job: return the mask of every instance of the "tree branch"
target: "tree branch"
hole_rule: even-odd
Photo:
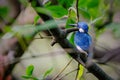
[[[79,0],[76,0],[76,6],[77,18],[78,21],[76,22],[79,22],[79,15],[78,4]]]

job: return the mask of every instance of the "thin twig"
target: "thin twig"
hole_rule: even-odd
[[[67,73],[60,78],[59,79],[59,80],[63,80],[61,79],[73,72],[78,70],[79,69],[75,69]]]
[[[79,70],[80,68],[79,67],[80,63],[78,63],[78,66],[76,75],[75,80],[77,80],[78,74],[79,74]]]
[[[76,0],[76,5],[77,17],[77,22],[79,22],[79,15],[78,4],[79,0]]]
[[[67,65],[54,77],[53,78],[52,80],[56,80],[63,71],[68,67],[71,62],[72,62],[73,58],[71,58]]]
[[[44,37],[36,38],[33,39],[52,39],[54,37],[50,36],[45,36]]]

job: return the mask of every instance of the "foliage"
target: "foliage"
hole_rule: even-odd
[[[36,10],[40,13],[41,13],[45,14],[50,15],[56,18],[59,18],[65,15],[67,15],[67,10],[62,7],[63,6],[58,5],[56,6],[48,6],[44,8],[40,7],[36,7]]]
[[[67,9],[72,6],[72,5],[75,0],[57,0],[59,4],[60,4],[66,8]]]
[[[33,76],[34,65],[33,67],[33,65],[29,65],[26,70],[26,75],[23,75],[22,78],[29,80],[39,80],[37,78]]]
[[[77,66],[79,67],[77,78],[77,80],[80,80],[82,76],[84,71],[84,67],[81,65]]]
[[[104,5],[104,1],[102,0],[94,0],[96,1],[92,0],[88,0],[84,1],[85,0],[80,0],[79,3],[79,7],[80,15],[81,13],[83,17],[88,19],[91,20],[89,19],[94,19],[101,16],[105,14],[105,12],[104,11],[106,6]]]
[[[6,6],[0,6],[0,18],[4,18],[3,19],[7,17],[5,16],[7,16],[9,12],[9,8]]]
[[[33,65],[29,65],[26,69],[26,74],[21,77],[28,80],[44,80],[49,74],[50,76],[51,71],[52,73],[53,68],[48,69],[44,74],[41,78],[40,76],[40,79],[36,77],[33,76],[34,65],[33,67]]]
[[[34,19],[34,24],[35,26],[40,18],[39,14],[38,16],[37,14]]]
[[[22,5],[27,6],[28,5],[28,1],[26,0],[19,0],[19,1]]]
[[[48,69],[45,73],[44,72],[43,79],[44,79],[52,72],[53,68]]]

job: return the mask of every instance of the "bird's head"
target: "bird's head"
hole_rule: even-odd
[[[82,33],[87,33],[88,31],[88,26],[86,22],[79,22],[76,24],[71,24],[69,25],[78,27],[79,31]]]
[[[88,26],[86,22],[78,22],[77,24],[77,28],[78,27],[80,32],[86,32],[87,34],[88,30]]]

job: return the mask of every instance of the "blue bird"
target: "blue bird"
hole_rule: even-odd
[[[82,52],[83,54],[84,52],[87,57],[89,54],[88,55],[90,47],[92,43],[92,38],[91,37],[88,33],[88,26],[86,22],[79,22],[78,21],[77,26],[79,30],[79,31],[76,32],[74,38],[74,42],[78,50]]]
[[[90,35],[88,33],[88,26],[86,22],[79,22],[76,24],[71,24],[71,26],[76,26],[79,30],[75,32],[74,39],[74,43],[77,49],[85,55],[86,59],[89,59],[87,57],[91,55],[89,51],[92,44],[92,39]],[[82,76],[84,67],[82,66],[85,66],[85,62],[84,64],[83,60],[80,59],[80,55],[78,53],[78,58],[80,62],[81,64],[83,64],[78,66],[79,70],[78,71],[77,80],[79,80],[81,76]],[[81,73],[81,68],[82,69],[82,75]]]
[[[83,53],[87,56],[89,55],[89,50],[92,43],[92,39],[90,35],[88,33],[88,26],[86,22],[78,22],[76,26],[76,27],[80,30],[76,32],[74,38],[74,43],[78,50]],[[75,25],[74,24],[74,26],[75,26]]]

